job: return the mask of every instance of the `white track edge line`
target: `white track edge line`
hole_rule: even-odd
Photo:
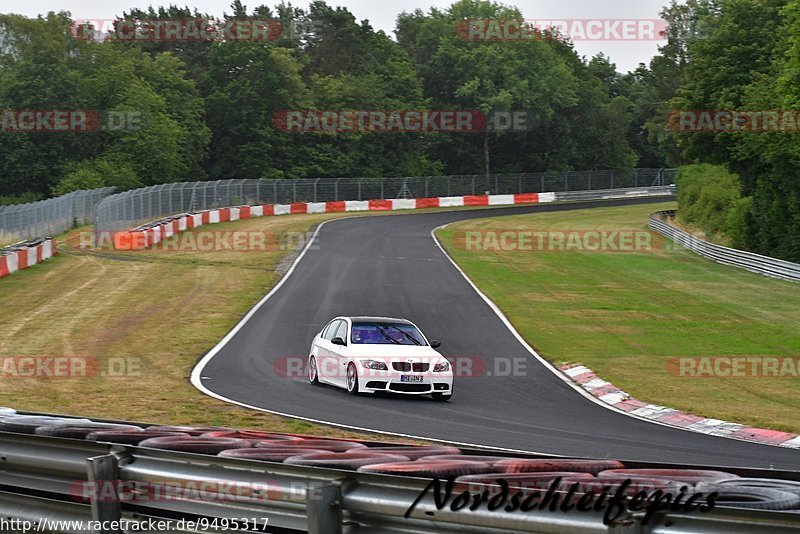
[[[202,372],[208,363],[214,358],[265,303],[283,286],[316,239],[323,226],[329,222],[350,218],[352,217],[325,220],[317,226],[311,238],[301,252],[295,259],[289,269],[273,288],[234,326],[232,330],[199,361],[192,370],[190,381],[193,386],[204,394],[222,401],[258,411],[335,427],[404,438],[444,443],[512,453],[545,454],[552,456],[565,456],[555,454],[497,447],[464,442],[457,442],[428,437],[373,429],[325,421],[281,412],[247,404],[213,392],[202,383]],[[573,382],[538,354],[523,338],[493,301],[486,296],[473,282],[440,244],[435,232],[454,223],[447,223],[431,230],[431,238],[448,260],[465,279],[472,288],[487,304],[526,350],[546,368],[591,402],[617,413],[646,422],[697,434],[708,435],[698,431],[666,424],[629,413],[601,401]],[[780,448],[788,448],[778,445],[758,442],[725,436],[711,436]],[[352,218],[360,218],[368,215],[359,215]]]
[[[431,235],[437,246],[456,269],[464,278],[472,288],[494,312],[505,326],[525,349],[546,368],[584,397],[594,403],[611,411],[645,422],[662,426],[673,429],[686,431],[691,433],[759,445],[764,445],[784,449],[791,449],[791,447],[785,447],[780,444],[767,443],[730,436],[716,436],[688,428],[673,425],[627,412],[601,400],[590,393],[537,353],[518,332],[498,306],[485,294],[476,285],[443,247],[435,234],[439,230],[457,222],[450,222],[431,230]]]
[[[231,399],[208,389],[202,382],[202,373],[207,364],[214,358],[252,317],[282,286],[288,279],[311,246],[315,241],[322,227],[329,222],[352,218],[362,218],[363,216],[348,217],[326,220],[318,225],[311,238],[301,252],[295,259],[289,269],[274,287],[254,306],[247,313],[220,342],[211,349],[193,368],[190,378],[190,382],[196,389],[209,396],[225,402],[257,411],[334,427],[389,436],[418,440],[435,442],[502,452],[533,454],[539,454],[560,457],[564,456],[550,453],[498,447],[461,442],[374,429],[369,428],[330,422],[268,409],[252,405]]]

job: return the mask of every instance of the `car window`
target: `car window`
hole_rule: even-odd
[[[331,326],[330,323],[324,327],[320,333],[320,338],[324,339],[328,339],[326,338],[326,334]]]
[[[427,345],[421,333],[412,325],[405,323],[394,323],[354,322],[352,328],[352,332],[351,339],[353,344],[387,344],[410,345]]]
[[[341,320],[335,320],[328,324],[328,325],[324,330],[322,336],[323,339],[329,340],[333,339],[334,335]]]
[[[347,322],[343,320],[341,320],[339,325],[336,331],[336,334],[332,337],[338,337],[342,339],[346,342],[347,342]]]

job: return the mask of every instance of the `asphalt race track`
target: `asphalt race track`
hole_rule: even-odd
[[[800,470],[800,451],[721,438],[666,427],[620,414],[589,401],[536,360],[520,343],[444,255],[431,237],[431,230],[447,223],[474,218],[664,201],[660,198],[566,204],[546,204],[521,207],[350,218],[328,222],[320,229],[317,246],[311,247],[288,279],[201,371],[203,387],[232,401],[280,413],[344,425],[448,441],[564,455],[721,466],[731,465]],[[495,359],[526,358],[526,376],[477,376],[456,378],[453,400],[440,404],[427,397],[351,396],[343,389],[311,386],[304,376],[287,377],[283,371],[285,357],[306,358],[313,336],[336,315],[382,315],[408,318],[416,323],[430,339],[442,340],[444,356],[472,356],[484,359],[489,370],[495,369]]]

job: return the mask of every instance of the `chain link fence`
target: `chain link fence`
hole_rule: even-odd
[[[102,199],[112,194],[116,190],[113,186],[99,189],[75,191],[59,197],[26,204],[0,206],[0,245],[12,243],[18,240],[57,235],[75,226],[92,223],[94,218],[94,208]]]
[[[668,185],[674,183],[676,169],[636,169],[628,172],[608,170],[598,171],[576,171],[483,175],[438,176],[399,178],[329,178],[282,180],[231,180],[164,184],[123,192],[104,199],[95,209],[95,231],[114,231],[132,228],[144,223],[172,215],[238,205],[281,204],[351,200],[366,200],[439,197],[469,195],[580,191]]]

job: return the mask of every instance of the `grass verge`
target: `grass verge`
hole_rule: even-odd
[[[800,357],[800,286],[710,262],[686,250],[674,250],[656,233],[652,239],[653,247],[646,252],[530,251],[467,250],[465,232],[542,231],[633,230],[647,231],[647,216],[658,210],[675,209],[675,203],[671,203],[471,220],[452,225],[437,232],[442,244],[476,284],[501,308],[524,338],[542,355],[555,364],[579,362],[639,399],[684,410],[691,413],[761,427],[800,432],[800,377],[766,377],[694,378],[678,376],[669,362],[673,357],[740,356]]]
[[[324,220],[362,215],[350,213],[266,217],[213,225],[181,234],[157,246],[160,251],[98,253],[76,252],[83,233],[92,231],[88,226],[57,236],[62,253],[48,261],[0,280],[0,356],[9,368],[0,371],[0,404],[20,410],[79,415],[86,417],[148,421],[164,424],[213,425],[364,438],[365,434],[257,412],[218,401],[200,393],[188,381],[192,368],[282,276],[306,233]],[[86,376],[60,379],[19,377],[16,356],[81,358],[91,364]],[[210,230],[216,235],[229,231],[265,236],[266,250],[243,253],[224,250],[198,253],[167,250],[175,243],[203,248],[198,235]],[[438,208],[426,212],[478,209],[474,208]],[[369,217],[407,212],[372,213]]]
[[[151,251],[102,254],[67,250],[42,264],[0,280],[0,355],[9,367],[0,374],[0,403],[21,410],[80,415],[87,417],[148,421],[164,424],[213,425],[364,438],[364,434],[261,413],[230,405],[203,395],[188,382],[189,375],[198,358],[216,344],[281,277],[291,258],[292,248],[283,243],[299,245],[299,236],[323,221],[343,215],[336,214],[257,218],[205,227],[171,239],[187,239],[201,231],[225,232],[233,230],[264,236],[267,245],[250,252],[213,251],[204,253]],[[21,370],[11,358],[20,356],[77,357],[89,362],[86,376],[63,378],[12,377]],[[83,228],[69,233],[65,240],[74,246]]]

